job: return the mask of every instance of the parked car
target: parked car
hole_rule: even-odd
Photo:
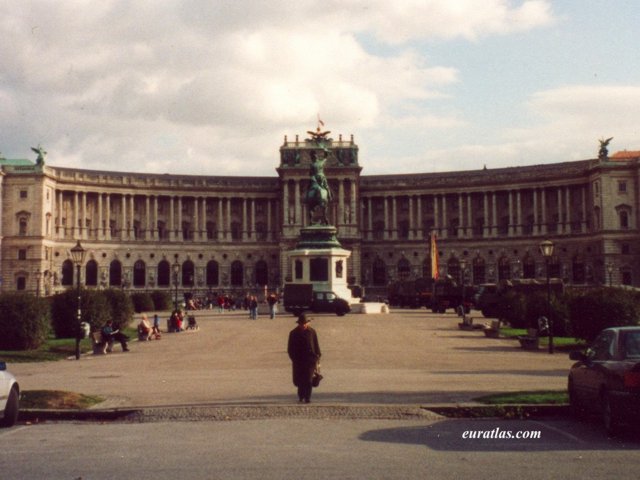
[[[571,405],[576,416],[584,416],[588,413],[599,413],[602,417],[605,428],[609,434],[615,434],[625,422],[640,421],[640,327],[616,327],[603,330],[585,352],[571,352],[570,359],[578,361],[571,367],[568,378],[568,390]]]
[[[18,383],[15,377],[7,371],[5,362],[0,362],[0,427],[11,427],[16,423],[19,411],[19,402],[20,392]]]

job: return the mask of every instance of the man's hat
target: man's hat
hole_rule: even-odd
[[[295,321],[299,324],[305,324],[310,322],[310,319],[303,313],[299,315],[297,321]]]

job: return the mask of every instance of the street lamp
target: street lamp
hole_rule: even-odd
[[[467,263],[466,259],[461,259],[459,263],[460,263],[461,274],[462,294],[462,301],[461,299],[462,307],[462,315],[460,315],[464,318],[466,312],[465,311],[465,274]]]
[[[613,286],[612,285],[612,275],[614,270],[614,266],[612,262],[608,262],[606,267],[609,277],[609,287]]]
[[[545,259],[546,267],[547,297],[547,308],[548,326],[549,331],[548,333],[549,337],[548,354],[554,354],[553,336],[553,319],[551,311],[551,300],[550,277],[550,270],[549,265],[554,249],[554,243],[549,240],[545,240],[540,243],[539,248],[540,252]]]
[[[176,260],[172,267],[173,268],[174,284],[175,289],[174,302],[174,311],[178,311],[178,281],[180,269],[180,265],[179,264]]]
[[[76,245],[70,251],[72,260],[76,266],[77,286],[77,323],[75,355],[77,361],[80,357],[80,341],[83,336],[83,332],[80,325],[81,321],[81,304],[80,281],[81,266],[84,261],[86,250],[81,245],[79,239]]]

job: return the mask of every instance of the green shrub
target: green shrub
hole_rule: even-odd
[[[50,321],[49,302],[43,298],[37,298],[30,294],[22,293],[5,293],[0,296],[0,333],[0,349],[7,350],[27,350],[39,348],[45,341],[50,331]]]
[[[636,292],[615,288],[602,288],[595,290],[591,290],[575,296],[571,300],[569,307],[571,332],[574,337],[592,341],[600,331],[608,327],[632,325],[636,325],[640,316],[640,304]]]
[[[498,317],[501,321],[506,322],[514,328],[527,328],[525,313],[526,313],[526,304],[524,295],[513,291],[509,291],[499,299],[497,308],[498,312]]]
[[[553,332],[554,336],[567,336],[569,329],[569,317],[567,299],[564,295],[559,296],[551,295],[551,307],[549,310],[547,296],[546,292],[534,292],[526,296],[525,328],[538,328],[538,319],[543,316],[553,321]]]
[[[134,293],[130,296],[136,313],[146,312],[154,310],[154,303],[152,298],[149,293]]]
[[[51,299],[51,321],[56,338],[75,338],[79,327],[77,319],[77,289],[70,289],[66,291],[55,295]],[[99,329],[110,317],[110,310],[105,296],[101,291],[81,289],[81,320],[90,324],[92,330]]]
[[[158,311],[162,311],[171,310],[173,307],[173,303],[170,292],[162,290],[156,290],[151,293],[152,298],[154,306],[154,310]]]
[[[103,291],[108,305],[108,310],[110,314],[110,318],[113,320],[114,328],[123,329],[129,326],[133,319],[134,309],[133,303],[130,297],[123,290],[110,288]]]

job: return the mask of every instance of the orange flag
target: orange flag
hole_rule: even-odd
[[[431,268],[431,277],[436,281],[439,277],[439,268],[438,253],[436,237],[436,233],[432,232],[430,236],[430,246]]]

